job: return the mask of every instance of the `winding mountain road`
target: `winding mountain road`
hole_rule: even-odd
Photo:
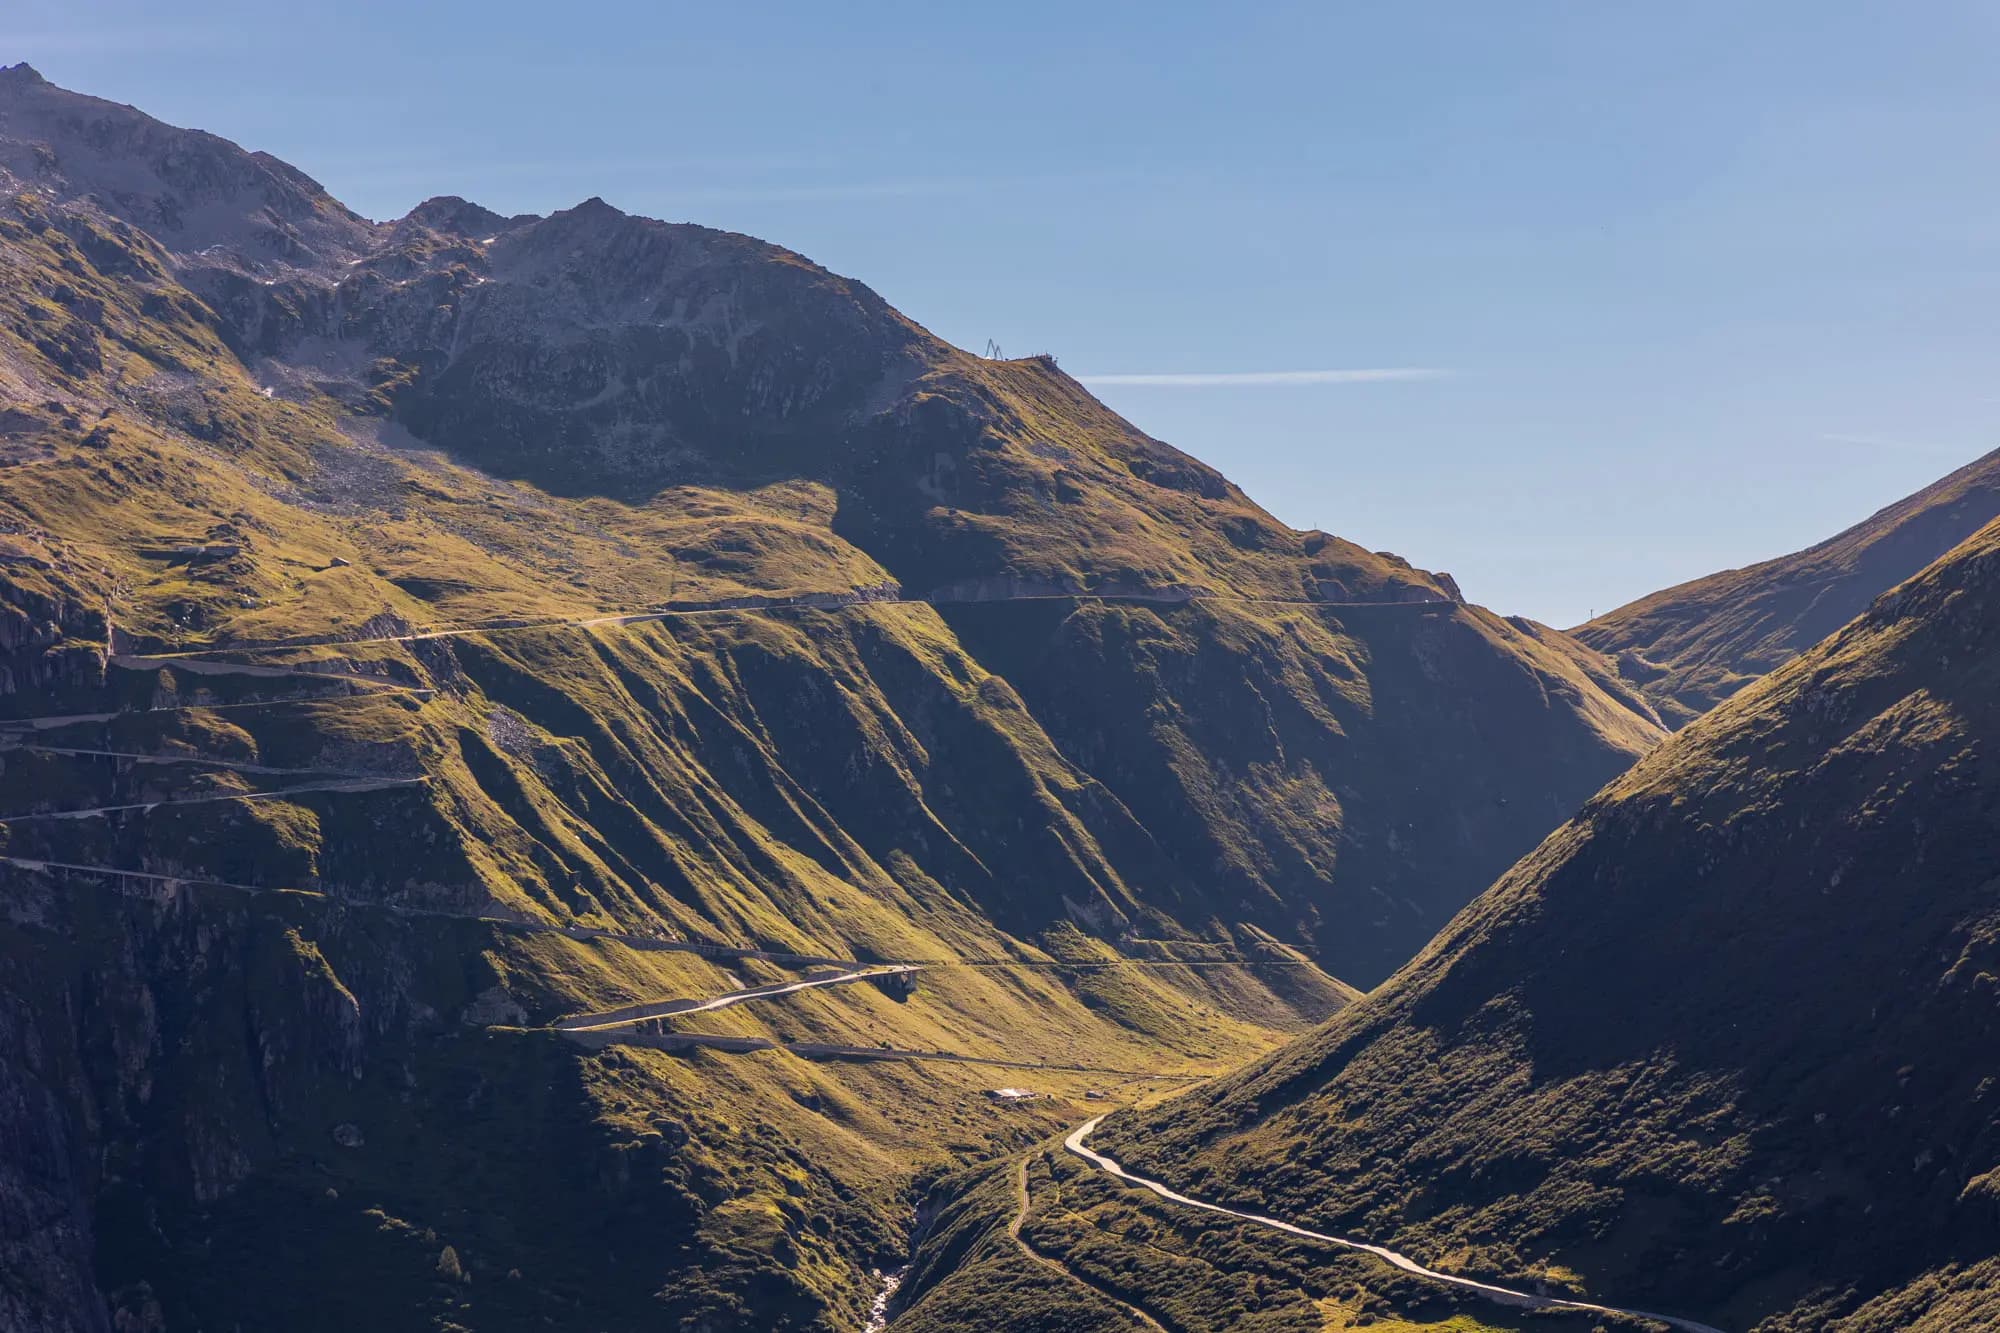
[[[1135,1321],[1157,1333],[1169,1333],[1155,1318],[1139,1307],[1124,1300],[1094,1281],[1035,1249],[1021,1234],[1029,1213],[1031,1200],[1028,1183],[1029,1156],[1024,1156],[1019,1162],[1016,1175],[1017,1209],[1008,1229],[1010,1236],[1022,1254],[1031,1261],[1067,1280],[1078,1283],[1117,1307]]]
[[[357,793],[424,785],[429,779],[425,777],[371,777],[347,778],[300,784],[268,791],[227,793],[98,807],[0,816],[0,825],[49,820],[77,820],[133,811],[151,811],[159,808],[205,804],[228,801],[281,801],[297,795],[315,793]]]
[[[1188,961],[1132,958],[1084,961],[990,958],[917,958],[865,963],[857,959],[633,934],[600,927],[565,925],[470,912],[460,912],[345,897],[319,889],[249,884],[198,875],[139,870],[16,855],[0,855],[0,864],[43,873],[59,872],[96,878],[127,879],[179,889],[216,889],[252,895],[285,895],[319,900],[339,909],[377,911],[410,918],[469,921],[520,934],[549,933],[580,941],[608,941],[643,951],[690,953],[717,960],[759,960],[792,967],[897,967],[911,970],[949,968],[989,970],[1088,970],[1127,967],[1197,968],[1315,966],[1308,960],[1269,958]],[[214,798],[239,799],[253,795],[282,796],[291,788],[269,793]],[[49,813],[87,815],[95,811]]]
[[[128,869],[16,855],[0,855],[0,864],[42,873],[57,872],[112,879],[128,879],[173,889],[210,888],[252,895],[279,895],[318,900],[336,909],[371,911],[420,920],[468,921],[516,934],[557,934],[577,941],[609,941],[642,951],[690,953],[712,959],[733,960],[755,959],[787,966],[861,967],[858,960],[630,934],[603,928],[545,923],[511,917],[412,906],[397,903],[347,898],[317,889],[257,885],[194,875]]]
[[[987,598],[940,596],[869,596],[852,589],[733,604],[729,598],[712,605],[685,605],[567,617],[535,618],[443,627],[397,634],[345,639],[317,638],[225,644],[133,655],[131,660],[151,666],[196,661],[217,654],[383,644],[405,644],[463,637],[578,628],[621,627],[701,616],[843,610],[887,606],[976,606],[1020,602],[1092,602],[1176,606],[1207,602],[1335,609],[1389,608],[1430,609],[1460,605],[1445,598],[1368,601],[1326,601],[1311,599],[1198,593],[1190,595],[1136,591],[1023,594]]]
[[[1150,1191],[1164,1199],[1186,1207],[1214,1213],[1297,1236],[1371,1254],[1403,1272],[1475,1294],[1497,1304],[1524,1309],[1561,1309],[1649,1320],[1689,1333],[1725,1333],[1714,1326],[1675,1316],[1532,1293],[1433,1270],[1400,1253],[1378,1245],[1310,1230],[1284,1221],[1215,1204],[1184,1195],[1159,1182],[1130,1172],[1113,1159],[1085,1147],[1085,1142],[1104,1117],[1099,1115],[1084,1123],[1064,1139],[1063,1148],[1118,1179]]]
[[[113,654],[107,659],[110,666],[135,671],[171,669],[198,675],[232,675],[268,679],[300,679],[333,681],[375,688],[404,689],[405,683],[344,669],[317,670],[306,667],[276,667],[240,662],[217,661],[209,654],[196,655],[175,653],[163,655]],[[226,648],[217,648],[209,652],[231,651]]]
[[[552,1027],[563,1032],[597,1032],[617,1029],[661,1017],[712,1012],[755,1000],[775,998],[805,991],[884,978],[910,975],[920,970],[916,965],[901,964],[884,966],[870,965],[848,971],[795,981],[769,983],[702,1000],[682,998],[643,1002],[607,1011],[576,1015],[558,1020]]]
[[[12,718],[0,718],[0,731],[49,730],[75,725],[108,723],[130,717],[150,714],[266,708],[300,704],[338,703],[359,700],[373,701],[392,696],[431,697],[436,691],[429,687],[385,686],[358,695],[326,694],[230,702],[179,704],[101,712]],[[341,678],[312,674],[317,678],[340,682]]]
[[[366,780],[388,775],[329,769],[271,766],[243,760],[233,760],[174,753],[126,751],[21,743],[13,740],[11,734],[0,731],[0,756],[16,752],[87,758],[105,758],[131,761],[138,765],[211,767],[252,774]]]
[[[1082,1073],[1161,1082],[1200,1082],[1212,1076],[1203,1074],[1164,1074],[1146,1070],[1008,1059],[934,1050],[835,1043],[785,1042],[763,1037],[675,1032],[657,1034],[584,1029],[561,1034],[593,1050],[612,1045],[643,1047],[672,1052],[701,1048],[737,1055],[777,1050],[804,1058],[872,1062],[912,1061],[978,1065],[1050,1073]]]

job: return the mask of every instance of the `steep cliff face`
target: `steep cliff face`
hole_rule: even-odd
[[[1457,1268],[1491,1272],[1567,1271],[1600,1299],[1696,1316],[1731,1328],[1879,1330],[1984,1328],[2000,1308],[2000,1214],[1993,1206],[2000,1023],[1991,1004],[2000,968],[2000,906],[1989,835],[2000,801],[1993,746],[2000,733],[2000,525],[1989,525],[1821,645],[1691,726],[1609,787],[1477,901],[1391,982],[1282,1054],[1152,1114],[1106,1126],[1124,1153],[1196,1192],[1374,1237]]]
[[[8,1328],[160,1330],[189,1324],[329,1329],[360,1326],[520,1328],[698,1320],[732,1284],[726,1271],[710,1287],[685,1255],[708,1212],[750,1192],[735,1182],[787,1173],[797,1194],[775,1196],[842,1227],[839,1244],[801,1228],[796,1268],[884,1247],[879,1222],[824,1173],[800,1173],[790,1159],[804,1152],[782,1129],[717,1154],[731,1097],[646,1077],[617,1050],[581,1060],[547,1036],[495,1037],[473,1022],[480,995],[502,985],[513,950],[488,928],[427,929],[355,915],[338,919],[243,898],[223,907],[191,888],[164,900],[138,883],[20,876],[7,885],[16,920],[5,928],[3,991],[15,1032],[35,1035],[9,1050],[7,1192]],[[826,1298],[780,1265],[747,1265],[734,1278],[755,1285],[728,1323],[767,1328],[823,1314]]]
[[[52,545],[31,534],[0,534],[0,712],[8,696],[51,697],[88,697],[102,688],[111,634],[107,594],[87,570],[79,578],[64,566],[66,553],[60,543]]]
[[[2000,451],[1985,456],[1816,546],[1742,569],[1724,571],[1650,595],[1572,630],[1575,638],[1618,661],[1621,672],[1677,727],[1816,643],[1862,613],[1877,596],[1912,575],[2000,515]]]
[[[796,974],[803,959],[712,961],[649,941],[933,963],[913,997],[857,986],[705,1018],[689,1032],[1017,1060],[1064,1098],[1135,1069],[1209,1073],[1346,1002],[1323,966],[1371,981],[1659,732],[1563,652],[1459,600],[1449,578],[1271,519],[1214,471],[1123,423],[1048,361],[985,362],[942,344],[859,285],[754,239],[629,217],[594,201],[548,218],[509,218],[443,198],[392,224],[358,220],[284,165],[48,85],[20,67],[0,74],[0,386],[7,391],[0,524],[32,560],[10,564],[0,776],[0,887],[31,909],[6,943],[33,1076],[16,1082],[30,1186],[74,1223],[47,1233],[127,1324],[271,1324],[278,1308],[322,1309],[331,1328],[414,1307],[441,1327],[596,1327],[662,1313],[690,1328],[854,1327],[868,1304],[867,1268],[900,1248],[912,1182],[947,1161],[994,1154],[1069,1117],[1068,1103],[996,1108],[974,1064],[817,1065],[791,1056],[578,1049],[535,1027],[565,1012],[722,991]]]

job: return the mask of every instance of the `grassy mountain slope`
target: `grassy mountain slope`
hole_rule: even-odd
[[[2000,523],[1992,524],[1893,592],[1845,630],[1695,723],[1611,785],[1483,896],[1387,985],[1280,1054],[1142,1117],[1114,1117],[1104,1135],[1122,1158],[1195,1193],[1386,1240],[1433,1263],[1479,1273],[1563,1272],[1598,1298],[1710,1319],[1725,1327],[1862,1330],[1983,1327],[2000,1308],[1993,1181],[2000,1092],[1990,1075],[2000,1044],[1993,1000],[2000,963],[2000,893],[1989,833],[2000,807]]]
[[[1393,1333],[1638,1333],[1646,1323],[1595,1314],[1510,1310],[1399,1272],[1368,1256],[1166,1204],[1146,1192],[1128,1189],[1050,1144],[1014,1161],[964,1170],[940,1180],[934,1216],[899,1291],[897,1328],[920,1333],[995,1326],[1050,1329],[1127,1329],[1147,1325],[1201,1333],[1316,1333],[1363,1328]]]
[[[1748,567],[1717,573],[1658,592],[1610,612],[1569,632],[1587,645],[1617,660],[1620,669],[1672,725],[1681,725],[1830,634],[1862,612],[1874,598],[1929,564],[2000,514],[2000,451],[1983,457],[1816,546]]]
[[[285,164],[49,85],[23,67],[0,71],[0,848],[0,1098],[22,1150],[0,1154],[2,1321],[28,1329],[378,1323],[411,1311],[434,1327],[857,1327],[929,1174],[1015,1150],[1101,1102],[1147,1089],[1117,1071],[1211,1074],[1338,1008],[1402,958],[1484,881],[1659,735],[1565,652],[1458,600],[1447,577],[1271,520],[1217,474],[1118,420],[1046,360],[986,362],[946,347],[858,285],[761,241],[584,206],[550,218],[506,218],[448,199],[387,225],[358,219]],[[576,1046],[538,1028],[562,1014],[778,980],[798,967],[644,949],[647,939],[934,963],[910,997],[855,985],[667,1023],[676,1029],[1090,1067],[1087,1072]],[[848,603],[748,612],[729,603],[806,593]],[[1003,1106],[982,1093],[1020,1079],[1054,1099]],[[937,601],[860,601],[899,587]]]

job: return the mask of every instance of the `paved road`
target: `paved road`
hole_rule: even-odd
[[[359,700],[371,701],[394,695],[425,697],[433,695],[436,691],[428,687],[394,687],[384,686],[360,695],[346,694],[324,694],[295,696],[287,698],[218,703],[183,704],[102,712],[0,719],[0,730],[14,729],[47,730],[74,725],[108,723],[124,718],[146,714],[264,708],[301,704],[337,703]],[[313,678],[340,682],[342,678],[303,672]]]
[[[1031,1153],[1020,1160],[1016,1173],[1017,1211],[1009,1226],[1009,1235],[1025,1257],[1065,1279],[1079,1283],[1120,1309],[1137,1322],[1157,1333],[1167,1333],[1166,1329],[1147,1312],[1115,1295],[1099,1284],[1056,1260],[1040,1253],[1021,1236],[1030,1208],[1030,1198],[1027,1173]]]
[[[197,675],[232,675],[263,678],[297,678],[334,681],[379,688],[405,688],[402,682],[344,669],[316,670],[304,667],[276,667],[216,660],[206,654],[201,655],[175,653],[162,655],[113,654],[108,658],[109,666],[130,670],[155,670],[165,668]],[[223,647],[210,650],[210,653],[232,651]]]
[[[129,879],[176,888],[213,888],[254,895],[287,895],[320,900],[336,908],[378,912],[416,919],[469,921],[517,934],[557,934],[580,941],[612,941],[637,950],[690,953],[722,960],[758,959],[788,966],[862,967],[858,960],[629,934],[601,928],[554,924],[499,916],[343,898],[320,890],[266,886],[195,876],[150,872],[1,854],[0,864],[41,872],[63,872],[100,878]]]
[[[211,888],[250,894],[284,894],[321,900],[338,908],[381,912],[413,918],[472,921],[515,933],[552,933],[583,941],[610,941],[638,950],[689,953],[724,961],[755,959],[785,966],[854,968],[876,966],[928,969],[944,968],[1058,970],[1127,967],[1174,967],[1313,966],[1309,961],[1253,958],[1189,962],[1149,959],[1126,959],[1085,962],[1024,959],[915,958],[866,963],[859,959],[639,935],[602,928],[556,924],[479,913],[459,912],[340,897],[324,890],[250,884],[188,874],[176,875],[40,858],[0,855],[0,863],[43,872],[64,872],[102,878],[123,878],[184,888]]]
[[[47,820],[76,820],[132,811],[151,811],[158,808],[232,801],[252,801],[283,800],[297,795],[321,792],[356,793],[423,785],[429,780],[423,777],[401,778],[372,776],[363,778],[341,779],[301,784],[269,791],[230,793],[70,810],[39,812],[0,817],[0,825]]]
[[[1188,1197],[1159,1182],[1127,1171],[1116,1161],[1085,1146],[1085,1141],[1104,1117],[1099,1115],[1083,1124],[1064,1139],[1065,1149],[1112,1175],[1180,1205],[1230,1217],[1294,1235],[1374,1255],[1401,1271],[1475,1294],[1498,1304],[1525,1309],[1564,1309],[1650,1320],[1690,1333],[1724,1333],[1720,1329],[1696,1321],[1658,1313],[1540,1295],[1432,1270],[1400,1253],[1378,1245],[1314,1231],[1293,1224]]]
[[[1164,1082],[1199,1082],[1210,1076],[1161,1074],[1154,1071],[1029,1061],[884,1046],[868,1046],[831,1043],[789,1043],[761,1037],[688,1033],[647,1034],[618,1030],[564,1031],[563,1036],[595,1050],[609,1045],[636,1046],[675,1052],[699,1047],[738,1055],[779,1049],[809,1059],[936,1062],[967,1064],[1056,1073],[1085,1073]]]
[[[147,654],[146,660],[156,665],[200,659],[215,654],[396,643],[403,644],[472,636],[572,628],[619,627],[699,616],[841,610],[885,606],[978,606],[1012,602],[1095,602],[1177,606],[1204,602],[1307,607],[1333,609],[1436,608],[1460,605],[1445,599],[1401,601],[1324,601],[1308,599],[1207,594],[1185,595],[1145,592],[1032,594],[990,598],[875,597],[835,592],[807,594],[755,604],[683,606],[565,617],[503,620],[389,635],[344,639],[316,638],[215,645]]]
[[[245,761],[220,759],[174,753],[121,751],[12,742],[8,734],[0,731],[0,756],[15,752],[129,760],[141,765],[214,767],[252,774],[350,779],[365,779],[384,775],[319,768],[278,767]]]
[[[716,1011],[754,1000],[774,998],[814,989],[851,984],[881,978],[910,975],[921,969],[912,965],[899,964],[886,966],[868,965],[837,973],[797,981],[770,983],[729,993],[706,1000],[676,999],[643,1002],[601,1012],[575,1015],[558,1020],[552,1027],[565,1032],[595,1032],[625,1027],[656,1018]]]

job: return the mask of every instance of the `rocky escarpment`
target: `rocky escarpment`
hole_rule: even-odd
[[[0,1304],[7,1327],[30,1333],[167,1330],[189,1316],[245,1327],[352,1327],[389,1317],[512,1329],[556,1318],[612,1324],[689,1314],[704,1300],[698,1283],[664,1304],[655,1292],[676,1271],[670,1255],[718,1195],[689,1139],[695,1108],[655,1103],[638,1130],[606,1124],[590,1074],[615,1079],[625,1057],[613,1050],[579,1064],[547,1042],[496,1044],[473,1024],[502,975],[478,960],[505,956],[510,946],[485,931],[354,918],[330,924],[252,900],[231,907],[136,880],[97,886],[8,873],[0,946],[0,1111],[6,1149],[0,1152],[0,1260],[9,1276]],[[805,1319],[811,1298],[781,1279],[754,1298],[748,1320]],[[824,1191],[825,1180],[801,1183],[812,1205],[867,1232],[850,1203]],[[344,1275],[334,1283],[311,1276],[322,1264]]]
[[[64,1027],[51,1028],[32,996],[22,993],[18,983],[0,983],[0,1128],[6,1146],[0,1150],[0,1267],[11,1279],[0,1291],[0,1324],[29,1333],[109,1333],[111,1322],[97,1285],[89,1168],[89,1126],[77,1125],[68,1094],[77,1079]]]
[[[111,636],[109,609],[103,590],[83,582],[66,566],[66,555],[60,542],[52,545],[32,535],[0,533],[0,713],[11,709],[24,694],[41,703],[51,698],[86,697],[103,687]]]

